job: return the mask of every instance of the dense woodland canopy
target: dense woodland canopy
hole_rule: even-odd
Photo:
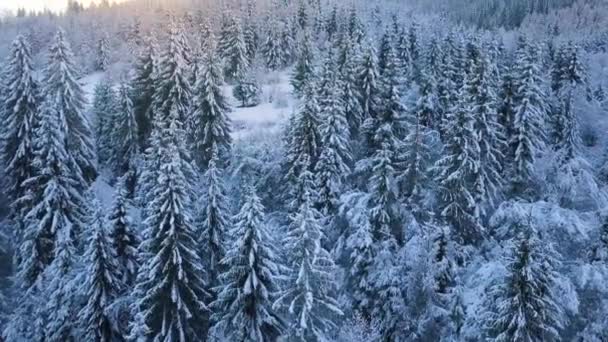
[[[0,19],[0,180],[0,341],[357,341],[608,341],[608,92],[608,4],[592,0],[428,1],[328,1],[312,0],[154,1],[135,0],[117,4],[103,3],[86,8],[72,1],[64,14],[20,12]]]

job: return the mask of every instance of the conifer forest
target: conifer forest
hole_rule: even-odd
[[[81,2],[68,0],[64,11],[18,9],[0,12],[0,342],[508,342],[608,342],[608,1],[596,0],[139,0]]]

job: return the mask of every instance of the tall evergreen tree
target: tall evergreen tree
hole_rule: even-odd
[[[518,80],[518,86],[515,99],[515,109],[513,125],[515,133],[509,142],[513,163],[512,177],[513,189],[516,193],[521,193],[531,183],[534,172],[533,167],[538,152],[543,148],[545,136],[544,129],[544,119],[546,112],[546,105],[544,99],[544,93],[541,88],[542,82],[540,75],[538,55],[536,47],[522,40],[516,55],[516,65],[515,74]]]
[[[207,296],[204,279],[205,272],[196,249],[196,238],[191,216],[192,208],[192,193],[189,189],[189,183],[192,179],[187,175],[192,175],[190,164],[182,158],[184,145],[182,129],[178,109],[174,108],[171,112],[168,123],[162,129],[163,144],[159,146],[162,156],[158,178],[151,188],[152,196],[145,213],[145,223],[144,239],[140,247],[140,259],[144,261],[139,270],[135,289],[133,309],[135,317],[132,323],[131,338],[138,340],[196,341],[204,339],[207,331],[205,314],[207,307],[204,301]]]
[[[137,171],[136,167],[137,156],[139,152],[138,147],[138,131],[137,122],[130,95],[132,90],[126,84],[122,84],[119,90],[118,95],[116,111],[114,114],[114,122],[111,140],[114,148],[111,158],[111,163],[116,175],[121,175],[128,174],[129,178],[128,183],[129,188],[133,189]]]
[[[191,86],[188,80],[188,62],[184,57],[187,48],[184,44],[184,33],[179,25],[172,22],[169,26],[169,32],[168,43],[166,49],[160,58],[152,100],[152,105],[154,116],[158,116],[158,120],[167,121],[172,111],[176,111],[180,122],[187,122],[187,119],[191,103]]]
[[[117,184],[113,203],[108,218],[108,223],[110,230],[108,234],[112,244],[111,248],[113,253],[115,253],[116,265],[120,278],[120,282],[125,286],[129,288],[134,285],[139,263],[138,258],[137,251],[139,244],[139,237],[135,230],[135,225],[129,213],[129,203],[127,185],[127,180],[124,176]]]
[[[295,184],[302,172],[306,170],[310,171],[313,170],[320,156],[320,146],[321,142],[320,127],[321,122],[320,117],[320,108],[317,101],[316,86],[314,82],[310,82],[306,87],[301,107],[294,117],[288,131],[288,139],[286,155],[287,181],[291,184]]]
[[[36,129],[34,142],[35,156],[33,163],[36,170],[33,176],[22,183],[28,190],[24,198],[34,204],[25,217],[26,226],[24,237],[25,241],[21,247],[21,254],[18,276],[25,285],[29,286],[35,283],[57,254],[57,237],[61,234],[65,235],[66,243],[73,244],[72,240],[76,238],[84,226],[85,222],[84,203],[79,186],[78,175],[73,172],[73,161],[65,150],[65,140],[66,132],[60,116],[54,105],[45,103],[41,118],[41,123]]]
[[[370,46],[364,51],[358,74],[358,78],[360,101],[362,109],[362,119],[365,120],[368,118],[375,118],[378,114],[378,104],[377,102],[380,97],[381,92],[378,78],[379,78],[376,55],[374,49]]]
[[[295,95],[301,96],[310,78],[314,77],[314,70],[313,61],[314,59],[313,50],[310,39],[310,33],[305,32],[299,44],[299,52],[294,71],[291,78],[291,85],[293,86]]]
[[[49,50],[49,60],[44,72],[43,85],[44,83],[44,95],[47,99],[51,99],[59,115],[59,119],[66,128],[66,149],[76,163],[77,168],[73,171],[78,173],[86,183],[80,185],[82,191],[97,177],[96,167],[94,163],[95,159],[94,147],[89,123],[84,112],[86,101],[85,94],[78,80],[78,74],[71,49],[63,31],[59,29]]]
[[[286,308],[290,318],[289,331],[290,335],[297,339],[304,341],[326,341],[328,330],[337,327],[331,316],[343,315],[334,296],[335,289],[332,274],[335,268],[332,258],[322,245],[324,236],[319,220],[321,215],[313,206],[313,190],[310,186],[303,190],[303,200],[296,214],[292,216],[288,234],[284,242],[289,256],[288,265],[290,269],[286,282],[274,306]],[[304,171],[300,176],[301,182],[306,183],[303,179],[312,177],[308,171]]]
[[[91,222],[92,235],[88,238],[88,246],[84,255],[85,263],[84,272],[84,283],[81,291],[86,300],[86,304],[79,314],[79,321],[84,333],[83,338],[88,341],[105,342],[112,342],[120,338],[112,324],[112,320],[108,315],[108,307],[121,291],[120,275],[117,263],[117,256],[108,235],[105,218],[99,203],[93,202],[93,216]]]
[[[330,87],[328,97],[323,105],[321,109],[323,117],[322,123],[319,127],[322,139],[319,160],[315,167],[316,187],[319,193],[317,200],[321,213],[325,215],[330,215],[336,212],[338,205],[338,200],[342,190],[342,183],[350,173],[350,169],[349,164],[352,159],[349,143],[348,126],[341,101],[339,84],[335,82],[331,82],[326,86]]]
[[[357,137],[362,121],[362,109],[361,104],[359,101],[360,97],[358,85],[357,72],[357,66],[359,49],[353,45],[353,43],[348,40],[344,40],[342,48],[342,53],[344,56],[344,62],[339,71],[338,80],[340,87],[341,85],[342,102],[344,106],[344,113],[349,127],[351,138]]]
[[[461,99],[447,115],[448,126],[444,154],[435,164],[436,178],[439,188],[440,213],[455,229],[455,234],[465,243],[476,243],[483,237],[483,230],[475,215],[477,209],[473,193],[473,183],[478,164],[480,149],[475,130],[475,119],[469,109],[466,101],[462,98],[463,94],[461,91]]]
[[[107,33],[104,33],[97,43],[96,67],[99,71],[106,71],[109,65],[110,59],[109,55],[110,51],[109,43]]]
[[[45,295],[47,299],[44,311],[44,318],[46,318],[45,332],[46,340],[54,342],[74,341],[78,341],[78,329],[75,308],[76,303],[74,294],[76,290],[74,282],[74,268],[76,261],[76,252],[74,242],[69,224],[67,224],[62,229],[57,231],[55,251],[55,257],[50,266],[44,271],[44,277],[46,282]]]
[[[192,148],[195,160],[202,169],[205,169],[213,156],[213,148],[217,149],[218,156],[224,162],[231,147],[232,140],[231,135],[231,121],[227,115],[229,109],[227,100],[224,96],[221,87],[222,83],[221,66],[213,51],[209,51],[204,60],[204,66],[195,88],[194,111],[192,115],[190,131],[190,137],[192,140]]]
[[[23,217],[28,209],[26,204],[17,200],[25,195],[24,181],[33,176],[35,169],[33,162],[35,157],[34,150],[34,144],[35,130],[40,119],[39,110],[39,88],[34,76],[30,46],[24,36],[18,36],[12,44],[7,60],[1,87],[5,89],[0,97],[0,113],[3,113],[4,124],[0,132],[0,153],[2,162],[5,167],[4,174],[6,176],[5,193],[13,204],[13,213],[19,217]]]
[[[218,298],[211,306],[217,311],[213,316],[214,320],[218,322],[216,329],[223,331],[225,336],[235,340],[244,341],[274,341],[278,336],[282,327],[281,318],[274,312],[271,301],[278,291],[278,286],[277,282],[280,269],[278,265],[278,256],[274,250],[272,238],[264,222],[264,209],[253,188],[250,188],[239,214],[234,217],[235,224],[229,234],[232,241],[225,257],[222,261],[225,271],[221,274]]]
[[[117,99],[111,83],[107,80],[103,80],[95,86],[94,93],[92,110],[95,120],[95,139],[97,154],[97,158],[100,165],[107,166],[114,152],[112,137],[115,123],[114,119],[117,108]]]
[[[283,47],[281,43],[281,33],[278,29],[280,25],[274,20],[269,24],[269,28],[267,32],[267,37],[262,47],[262,53],[263,53],[267,68],[274,71],[278,70],[284,66],[286,59],[285,53],[282,49]]]
[[[230,221],[228,199],[223,179],[221,163],[218,153],[217,148],[212,147],[212,157],[209,162],[208,167],[204,175],[204,183],[206,190],[203,196],[198,221],[201,238],[200,243],[202,250],[200,255],[205,256],[204,263],[207,270],[211,284],[215,287],[220,271],[220,263],[225,254],[225,249],[226,237]]]
[[[158,71],[157,50],[156,43],[153,37],[149,37],[146,41],[146,45],[136,62],[135,67],[135,75],[132,81],[133,104],[139,135],[139,145],[143,152],[147,146],[148,140],[151,134],[153,117],[152,105]]]
[[[475,216],[479,219],[485,215],[485,207],[492,204],[498,193],[503,181],[501,175],[502,171],[501,160],[504,141],[502,136],[502,132],[497,119],[497,98],[494,80],[492,78],[492,69],[491,62],[484,51],[478,51],[478,59],[473,61],[464,88],[464,94],[470,110],[474,117],[474,128],[479,148],[478,162],[476,167],[473,193],[477,204]],[[475,50],[480,48],[474,45]]]
[[[224,66],[224,75],[229,79],[236,80],[244,76],[249,64],[247,45],[245,39],[242,26],[240,22],[237,18],[230,16],[227,21],[226,27],[223,28],[218,45],[218,50]]]
[[[560,331],[565,323],[564,316],[555,291],[557,279],[557,269],[559,262],[556,258],[555,253],[547,243],[540,240],[535,233],[528,233],[528,236],[520,236],[515,242],[510,254],[506,260],[507,273],[503,280],[490,289],[491,298],[486,305],[489,313],[486,317],[486,326],[490,336],[502,341],[560,341]]]

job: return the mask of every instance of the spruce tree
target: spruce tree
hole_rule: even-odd
[[[320,214],[313,206],[313,189],[309,186],[305,186],[302,192],[302,202],[296,213],[292,216],[288,234],[284,242],[285,247],[288,252],[288,266],[290,270],[286,277],[286,282],[279,295],[273,307],[282,307],[286,309],[289,319],[289,335],[303,341],[326,341],[329,330],[337,327],[332,317],[343,315],[334,296],[335,288],[333,278],[335,266],[329,253],[322,245],[324,236],[320,222]],[[305,179],[313,178],[307,170],[300,175],[300,183],[309,184]]]
[[[320,132],[320,109],[317,100],[316,87],[313,81],[306,86],[304,97],[301,102],[301,107],[295,115],[289,128],[286,156],[286,161],[287,175],[286,179],[289,184],[295,184],[301,173],[306,170],[310,171],[313,170],[319,158],[320,152],[321,137]],[[305,165],[306,169],[302,169]]]
[[[207,307],[204,301],[207,296],[204,279],[205,271],[196,249],[196,238],[191,216],[192,210],[192,193],[189,186],[193,172],[189,163],[183,159],[183,131],[178,109],[174,108],[171,112],[168,124],[157,126],[163,131],[159,132],[165,143],[159,146],[161,158],[157,181],[151,187],[152,195],[145,212],[143,240],[140,246],[140,258],[143,262],[139,270],[135,288],[133,309],[135,316],[132,325],[130,337],[137,340],[197,341],[206,338],[206,321],[205,314]]]
[[[393,58],[388,55],[394,52],[390,51],[393,50],[393,38],[389,29],[386,29],[384,33],[381,38],[378,53],[378,71],[380,75],[384,75],[385,70],[389,62],[388,58]]]
[[[135,70],[135,75],[132,81],[133,106],[137,123],[139,138],[139,145],[142,151],[146,148],[151,134],[153,117],[152,105],[158,71],[157,52],[156,43],[152,36],[145,41],[146,46],[138,58],[134,68]]]
[[[479,152],[473,191],[477,207],[476,218],[485,217],[485,207],[492,204],[499,192],[503,182],[501,174],[502,170],[501,162],[503,158],[502,154],[504,139],[497,118],[497,98],[494,80],[492,78],[492,65],[485,52],[479,51],[477,60],[473,60],[464,89],[464,95],[474,118],[474,128],[479,148]]]
[[[114,152],[112,137],[115,123],[114,119],[117,108],[117,99],[111,83],[107,80],[103,80],[96,85],[94,90],[93,105],[92,110],[95,120],[95,138],[98,161],[100,165],[107,166]]]
[[[43,314],[46,319],[45,331],[46,341],[59,342],[78,340],[78,329],[75,309],[76,299],[74,294],[76,290],[74,282],[74,270],[76,259],[75,241],[71,235],[69,224],[66,224],[61,230],[57,231],[55,250],[55,257],[50,266],[44,271],[44,277],[46,282],[45,295],[47,299]]]
[[[139,238],[135,229],[135,225],[129,213],[129,203],[127,184],[127,180],[124,176],[117,183],[112,206],[108,216],[109,237],[112,244],[111,249],[115,254],[117,270],[122,284],[129,288],[134,285],[139,263],[138,259],[137,250],[139,246]]]
[[[200,168],[204,170],[207,166],[213,155],[213,148],[217,149],[217,152],[222,162],[227,161],[227,155],[231,148],[232,139],[231,136],[231,121],[227,115],[229,108],[227,99],[224,96],[221,88],[222,82],[221,66],[213,51],[209,51],[204,60],[204,66],[199,79],[196,84],[190,136],[192,140],[192,150],[196,161]]]
[[[131,189],[133,188],[137,170],[136,162],[138,153],[138,136],[139,136],[136,117],[133,108],[133,104],[130,96],[131,90],[126,84],[122,84],[119,90],[118,95],[116,110],[113,121],[114,123],[111,137],[113,149],[111,160],[112,167],[116,175],[120,175],[129,174],[129,179],[128,184]]]
[[[212,308],[216,310],[211,319],[218,322],[214,329],[221,331],[230,339],[242,341],[273,341],[278,337],[282,327],[282,320],[274,311],[272,307],[272,301],[278,290],[277,282],[280,269],[278,265],[278,256],[273,246],[272,238],[264,221],[264,208],[254,189],[250,188],[239,214],[234,217],[234,225],[228,235],[232,241],[226,255],[221,262],[225,271],[219,276],[218,297],[212,304]]]
[[[416,108],[417,116],[421,119],[421,124],[429,129],[438,130],[441,126],[438,104],[437,93],[437,85],[433,70],[429,69],[421,70],[419,82],[420,86],[419,90],[420,94],[416,104]]]
[[[267,37],[262,47],[262,50],[267,68],[273,71],[277,71],[284,66],[286,58],[281,41],[281,32],[278,30],[279,26],[277,22],[273,20],[274,21],[269,24],[269,28],[267,32]]]
[[[296,64],[291,79],[291,84],[296,95],[301,96],[306,86],[306,84],[314,74],[314,68],[313,63],[314,57],[310,39],[310,34],[306,31],[299,44],[299,52]]]
[[[373,47],[370,46],[364,51],[361,63],[359,67],[358,76],[359,93],[362,110],[362,119],[375,118],[378,114],[378,101],[381,92],[378,78],[379,78],[376,55]]]
[[[74,163],[65,149],[65,141],[66,131],[59,114],[52,104],[44,103],[40,124],[35,130],[34,149],[35,157],[33,163],[35,170],[34,175],[22,183],[28,189],[23,200],[31,201],[33,205],[25,217],[24,241],[20,250],[20,263],[18,267],[18,277],[26,287],[35,283],[56,257],[58,245],[57,239],[60,235],[66,239],[65,243],[71,245],[85,224],[84,202],[79,185],[78,176],[74,171]]]
[[[335,82],[331,82],[326,86],[330,87],[328,97],[321,108],[323,119],[319,128],[322,140],[321,143],[319,160],[315,167],[316,188],[319,193],[317,200],[321,213],[325,215],[332,215],[337,211],[339,197],[342,192],[342,183],[350,173],[350,169],[349,165],[352,158],[349,145],[348,126],[340,96],[339,85]]]
[[[446,131],[444,154],[435,164],[436,180],[439,186],[440,215],[454,226],[455,233],[463,243],[478,243],[483,236],[483,230],[475,215],[477,211],[473,193],[473,183],[478,164],[480,149],[475,130],[475,119],[469,109],[461,91],[460,101],[452,109],[446,117],[449,124]]]
[[[366,215],[360,215],[364,217],[357,221],[356,229],[348,238],[346,242],[347,248],[350,252],[349,257],[350,268],[346,277],[346,288],[352,292],[352,300],[354,310],[367,319],[371,319],[372,306],[375,295],[372,276],[375,256],[374,241],[369,220]]]
[[[539,63],[537,49],[534,45],[530,45],[525,40],[521,42],[516,55],[516,68],[514,72],[518,82],[518,86],[515,98],[515,107],[513,123],[514,134],[509,141],[510,151],[513,162],[512,178],[513,192],[522,193],[531,182],[534,174],[533,166],[539,151],[543,148],[545,136],[544,129],[544,118],[546,111],[546,106],[542,89],[542,80],[540,76]]]
[[[217,149],[218,148],[212,147],[212,157],[203,178],[206,190],[201,199],[201,206],[197,224],[199,226],[200,236],[201,256],[204,256],[204,265],[208,272],[209,278],[212,285],[218,285],[215,283],[220,271],[220,263],[224,256],[227,232],[230,223],[228,198],[223,178],[223,171]]]
[[[224,74],[227,79],[236,80],[244,76],[246,70],[249,64],[247,48],[242,26],[239,20],[232,16],[227,21],[227,22],[221,33],[218,48],[219,54],[223,61],[224,69]]]
[[[338,81],[341,88],[342,102],[344,106],[344,114],[348,123],[351,138],[355,137],[359,134],[359,130],[362,122],[362,109],[361,104],[359,101],[360,97],[357,79],[357,61],[359,50],[348,40],[343,43],[343,48],[344,62],[338,76]]]
[[[34,150],[34,144],[35,130],[40,119],[39,110],[39,88],[34,76],[30,46],[24,36],[18,36],[13,42],[7,60],[1,87],[5,89],[0,97],[0,113],[4,113],[4,124],[0,132],[0,153],[2,162],[5,167],[4,174],[6,176],[5,193],[13,204],[13,213],[18,217],[22,217],[28,209],[24,202],[16,201],[25,195],[24,181],[33,176],[35,169],[33,162],[35,157]]]
[[[152,102],[154,116],[158,116],[158,120],[167,121],[173,110],[177,112],[179,121],[185,123],[190,109],[191,101],[191,86],[188,80],[188,63],[185,57],[187,48],[184,44],[184,33],[178,24],[172,22],[169,26],[169,34],[167,47],[160,59],[154,87]]]
[[[84,333],[83,338],[88,341],[105,342],[112,342],[120,337],[117,333],[108,314],[108,308],[112,302],[118,295],[123,285],[120,280],[120,275],[117,263],[117,256],[113,247],[113,242],[108,236],[105,218],[99,203],[95,201],[93,205],[93,213],[91,223],[92,233],[88,239],[88,246],[84,255],[84,281],[82,293],[86,300],[86,304],[79,314],[79,321]]]
[[[97,43],[97,47],[96,66],[97,70],[102,71],[106,71],[109,65],[109,61],[110,57],[109,58],[110,49],[109,44],[108,37],[106,33],[104,33]]]
[[[424,212],[421,205],[425,196],[425,190],[429,185],[432,164],[430,143],[433,138],[433,133],[429,128],[423,124],[424,112],[433,108],[429,104],[429,97],[420,97],[417,102],[415,107],[406,113],[407,129],[407,133],[403,142],[403,173],[398,176],[399,187],[408,206],[418,219],[421,219]]]
[[[48,99],[52,99],[52,104],[56,109],[59,115],[59,119],[67,128],[65,137],[66,143],[66,149],[76,163],[77,168],[73,171],[86,182],[80,185],[82,191],[96,178],[97,174],[94,162],[95,158],[94,147],[89,123],[84,112],[86,101],[85,94],[78,80],[79,76],[76,67],[73,54],[69,44],[66,40],[64,31],[59,29],[49,50],[48,63],[44,71],[43,83],[44,87],[44,96]]]
[[[562,309],[559,303],[555,288],[557,281],[557,269],[559,262],[551,246],[545,241],[541,241],[534,231],[523,234],[515,241],[510,253],[506,259],[507,274],[500,282],[490,288],[491,297],[486,304],[486,326],[488,334],[493,338],[502,341],[561,341],[560,331],[565,323]]]

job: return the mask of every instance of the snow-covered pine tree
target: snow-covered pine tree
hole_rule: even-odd
[[[267,35],[266,33],[267,38],[262,47],[262,50],[267,68],[273,71],[279,70],[285,63],[286,57],[281,42],[281,33],[279,30],[279,25],[276,20],[272,19],[268,26]]]
[[[103,33],[101,38],[98,40],[97,44],[96,65],[96,69],[100,71],[106,71],[108,67],[110,62],[110,58],[109,53],[110,55],[109,39],[107,33]]]
[[[371,174],[369,181],[369,190],[370,195],[369,204],[369,216],[372,236],[375,243],[377,243],[389,240],[396,241],[402,241],[401,230],[401,217],[399,208],[398,191],[395,175],[395,170],[393,166],[395,162],[395,146],[390,144],[389,140],[384,138],[379,147],[372,156],[369,161],[372,167]],[[392,134],[384,127],[378,134],[387,135]]]
[[[78,315],[78,321],[83,330],[83,339],[87,341],[106,342],[115,341],[121,337],[113,326],[112,321],[108,314],[108,308],[120,292],[123,285],[120,280],[120,274],[117,262],[117,256],[113,247],[113,242],[108,236],[106,220],[99,202],[94,201],[92,207],[91,234],[88,239],[88,246],[84,254],[84,266],[83,270],[84,282],[80,291],[87,302]]]
[[[294,117],[287,133],[288,137],[287,147],[285,159],[286,165],[286,181],[291,185],[296,184],[300,175],[304,171],[303,167],[306,166],[306,170],[310,171],[313,170],[320,156],[320,146],[321,142],[320,127],[321,122],[320,115],[320,108],[317,99],[316,85],[314,81],[308,83],[305,89],[304,96],[301,102],[301,107]]]
[[[468,73],[463,91],[466,98],[466,102],[474,118],[474,129],[479,150],[477,165],[474,174],[474,187],[473,194],[476,205],[475,216],[479,219],[485,217],[485,208],[493,205],[503,183],[501,162],[503,158],[502,154],[504,141],[501,128],[498,122],[497,105],[498,101],[495,86],[497,81],[492,78],[492,65],[487,53],[480,48],[476,42],[472,42],[469,46],[477,51],[475,60],[471,61],[471,69]]]
[[[405,31],[400,31],[397,40],[395,47],[395,51],[398,59],[398,64],[400,72],[403,78],[404,84],[405,85],[411,80],[413,65],[409,50],[409,43],[407,39],[407,35]]]
[[[35,131],[40,117],[38,113],[40,100],[39,93],[39,88],[35,78],[30,48],[25,36],[18,36],[13,42],[6,63],[0,87],[6,88],[0,97],[0,113],[6,113],[2,117],[4,124],[0,131],[0,153],[2,162],[5,167],[4,173],[6,180],[4,191],[8,198],[13,204],[13,214],[17,217],[23,217],[28,209],[28,205],[19,199],[26,195],[23,182],[34,175],[35,168],[33,161],[35,157],[34,150],[34,143]],[[18,236],[23,232],[17,232]]]
[[[363,53],[362,59],[360,62],[358,74],[358,84],[360,99],[359,99],[362,109],[362,120],[364,121],[370,118],[376,118],[379,110],[378,103],[381,91],[379,83],[379,75],[377,67],[377,60],[375,51],[372,46],[372,44],[368,44],[368,46]]]
[[[55,256],[51,264],[45,271],[43,275],[46,282],[45,293],[46,302],[43,314],[45,316],[37,319],[46,319],[45,332],[46,341],[52,342],[77,341],[79,336],[78,321],[75,310],[76,298],[75,299],[76,287],[74,280],[74,269],[76,261],[76,252],[75,243],[69,222],[64,221],[62,229],[57,230],[55,246]]]
[[[145,40],[145,47],[140,54],[134,67],[135,73],[132,83],[133,104],[139,135],[139,145],[141,150],[144,151],[148,144],[152,128],[153,115],[152,104],[155,91],[156,80],[158,75],[157,51],[156,42],[152,35]]]
[[[439,130],[441,126],[441,120],[439,114],[437,91],[437,82],[434,75],[436,73],[431,69],[425,69],[420,70],[418,84],[419,82],[419,97],[417,101],[415,110],[417,114],[416,115],[421,121],[422,125],[429,129],[435,130]]]
[[[464,92],[460,91],[460,101],[454,105],[446,117],[448,124],[446,131],[444,154],[435,164],[435,179],[439,187],[439,212],[446,221],[453,226],[455,235],[459,237],[461,242],[469,244],[479,242],[484,234],[483,230],[475,215],[477,209],[473,194],[473,183],[479,160],[480,150],[475,130],[475,120],[464,98]]]
[[[139,269],[135,288],[133,310],[135,316],[131,324],[130,338],[138,340],[195,341],[203,340],[207,334],[206,305],[204,301],[208,295],[205,289],[205,271],[197,251],[196,234],[192,221],[192,192],[189,185],[192,180],[193,171],[191,165],[184,158],[184,133],[178,108],[174,107],[170,112],[167,123],[159,126],[163,144],[159,146],[161,158],[157,181],[152,184],[151,191],[152,195],[145,211],[143,240],[140,246],[140,257],[142,264]]]
[[[551,71],[551,86],[553,91],[558,94],[562,88],[569,85],[574,86],[584,86],[587,82],[587,73],[581,58],[579,48],[571,41],[570,41],[559,49]]]
[[[499,102],[498,107],[498,117],[497,121],[502,128],[502,135],[507,143],[511,141],[514,137],[515,132],[514,125],[516,93],[517,93],[517,82],[514,73],[515,68],[512,64],[506,67],[500,82],[500,89],[498,95]],[[504,144],[502,152],[503,156],[503,169],[511,164],[513,155],[508,144]]]
[[[129,213],[129,204],[127,180],[124,176],[117,183],[112,206],[108,216],[109,236],[112,243],[111,247],[116,259],[117,267],[121,283],[129,289],[133,286],[136,278],[139,261],[138,260],[137,250],[139,245],[139,238],[135,229],[135,225]]]
[[[337,328],[333,317],[343,315],[334,296],[335,288],[334,276],[335,266],[329,253],[322,245],[324,234],[320,222],[320,214],[313,206],[314,189],[310,186],[305,186],[302,192],[302,201],[296,213],[292,216],[288,234],[283,244],[288,252],[288,266],[290,270],[286,277],[286,281],[273,307],[286,309],[289,319],[289,335],[303,341],[325,341],[332,329]],[[300,174],[301,184],[311,184],[304,179],[313,178],[309,171],[305,171]]]
[[[256,77],[252,75],[246,75],[240,79],[233,89],[233,95],[235,99],[241,102],[241,107],[253,107],[259,105],[261,101],[261,97],[262,91],[260,86]]]
[[[226,19],[226,23],[222,30],[218,44],[218,51],[223,61],[224,71],[225,77],[230,80],[237,80],[242,77],[243,77],[249,65],[249,62],[246,43],[241,23],[239,19],[229,14],[229,18]]]
[[[248,18],[244,25],[243,32],[244,39],[246,48],[246,52],[248,60],[249,66],[255,61],[257,54],[259,46],[259,36],[257,31],[257,27],[254,22],[252,18]]]
[[[291,20],[286,19],[282,21],[280,36],[280,48],[282,52],[283,58],[283,63],[282,67],[286,67],[290,65],[293,61],[295,56],[294,52],[295,44],[295,39],[294,39]],[[295,27],[294,23],[293,27]]]
[[[350,5],[347,22],[346,27],[347,25],[347,30],[350,41],[357,44],[361,43],[365,35],[364,26],[359,17],[357,11],[357,7],[353,4]]]
[[[189,134],[191,141],[194,158],[200,168],[204,170],[207,166],[212,157],[214,147],[216,149],[222,164],[226,161],[232,144],[231,131],[231,121],[227,115],[229,108],[228,102],[221,88],[223,80],[221,70],[221,64],[212,48],[210,49],[204,59],[203,68],[200,74],[200,78],[197,82],[195,87],[194,108],[189,129]]]
[[[33,140],[35,157],[33,163],[35,170],[34,174],[22,184],[27,190],[24,200],[32,201],[32,207],[25,217],[25,223],[24,241],[20,249],[20,262],[17,275],[24,286],[28,287],[35,283],[47,267],[55,258],[57,246],[57,238],[62,230],[69,230],[69,239],[75,239],[84,226],[85,222],[84,203],[78,181],[78,174],[74,173],[73,161],[65,149],[66,127],[52,102],[43,104],[40,125],[36,126]]]
[[[201,199],[201,203],[200,212],[196,222],[199,227],[200,236],[201,256],[204,256],[203,262],[206,269],[211,287],[217,285],[216,281],[220,272],[220,263],[225,254],[226,237],[230,221],[229,217],[230,213],[228,199],[223,178],[223,171],[217,149],[214,145],[212,148],[212,156],[204,175],[204,183],[206,190]]]
[[[317,204],[322,214],[327,216],[335,214],[338,208],[338,201],[343,189],[343,181],[347,178],[350,173],[350,169],[349,165],[352,159],[349,143],[349,136],[348,123],[345,116],[344,107],[341,101],[342,97],[340,92],[339,83],[335,80],[329,80],[325,86],[329,88],[326,95],[322,99],[321,113],[322,117],[322,121],[319,129],[321,136],[320,156],[314,170],[316,185],[316,189],[318,192]],[[327,60],[326,64],[332,65]]]
[[[272,301],[278,290],[278,280],[280,268],[272,237],[264,221],[264,208],[259,197],[255,194],[255,190],[251,187],[247,192],[246,198],[240,211],[234,218],[234,225],[229,234],[231,242],[226,255],[221,262],[225,271],[219,276],[218,297],[211,305],[215,312],[211,318],[219,323],[213,328],[222,331],[222,335],[234,340],[245,341],[274,341],[279,335],[283,325],[282,320],[274,311],[272,307]]]
[[[388,28],[386,28],[380,40],[380,44],[378,50],[378,71],[380,75],[384,75],[385,70],[389,62],[388,58],[393,58],[388,55],[395,52],[391,52],[393,49],[393,43],[394,38],[392,35],[392,31]]]
[[[546,112],[545,96],[542,87],[542,80],[540,74],[538,52],[536,46],[522,39],[516,54],[516,66],[514,72],[517,82],[517,89],[515,97],[515,107],[513,124],[514,134],[508,142],[513,161],[512,180],[513,193],[522,194],[531,184],[534,175],[533,165],[537,157],[538,152],[544,147],[545,134],[544,129],[544,119]]]
[[[358,85],[357,72],[357,65],[359,54],[359,48],[350,41],[345,39],[342,44],[340,55],[343,56],[343,63],[338,65],[340,68],[338,76],[338,82],[341,87],[342,101],[344,108],[344,114],[348,123],[351,138],[358,136],[360,127],[362,122],[362,109],[359,101],[360,97]]]
[[[78,180],[84,180],[79,186],[81,191],[87,188],[97,176],[94,147],[91,131],[88,120],[84,112],[86,101],[85,93],[78,80],[79,76],[76,67],[73,54],[69,44],[66,39],[64,31],[59,29],[49,50],[48,62],[44,71],[44,76],[42,81],[44,97],[53,101],[49,104],[54,105],[59,115],[58,121],[67,128],[64,137],[66,144],[66,151],[76,163],[76,168],[72,171],[77,173]]]
[[[372,274],[375,256],[374,243],[370,223],[365,211],[360,209],[354,219],[355,223],[355,230],[348,238],[346,242],[346,247],[349,252],[349,266],[345,281],[345,288],[351,291],[351,299],[354,311],[358,313],[366,320],[371,320],[371,316],[372,304],[375,297],[375,293],[372,285],[373,283]]]
[[[138,131],[137,122],[130,95],[132,91],[127,84],[122,84],[119,89],[116,108],[113,117],[113,126],[112,131],[108,132],[111,136],[113,151],[110,158],[112,167],[116,176],[128,175],[128,182],[129,189],[133,190],[136,177],[137,177],[137,167],[136,162],[139,151],[138,146],[138,139],[139,135]]]
[[[103,80],[96,85],[94,89],[92,109],[92,113],[94,117],[95,135],[95,140],[97,153],[97,157],[99,164],[104,166],[108,165],[113,152],[113,144],[112,137],[115,121],[114,123],[115,112],[117,109],[117,104],[116,95],[109,80]]]
[[[536,232],[528,232],[522,234],[516,239],[506,260],[507,272],[504,279],[490,288],[490,296],[485,304],[487,312],[484,322],[488,333],[491,337],[501,341],[560,341],[560,331],[566,322],[555,288],[557,280],[557,269],[559,262],[549,242],[545,240],[541,241]]]
[[[313,49],[311,44],[311,40],[309,32],[305,31],[298,45],[298,55],[294,71],[291,77],[291,84],[296,95],[301,96],[309,79],[314,76],[314,66],[313,64],[314,60]]]
[[[432,154],[430,143],[432,140],[433,133],[428,127],[423,124],[423,118],[425,111],[434,110],[431,98],[423,96],[418,99],[414,108],[406,113],[405,118],[407,125],[407,133],[403,142],[403,173],[399,175],[397,179],[402,196],[410,209],[417,219],[423,219],[425,212],[422,205],[425,194],[424,190],[429,185],[432,163]],[[423,74],[422,83],[426,76]]]
[[[187,61],[183,58],[186,48],[183,44],[184,37],[184,33],[179,25],[173,22],[169,26],[169,34],[167,47],[161,57],[158,68],[158,74],[154,85],[153,104],[154,116],[158,116],[158,120],[167,120],[173,110],[177,111],[178,117],[180,122],[186,122],[190,108],[191,100],[191,87],[188,81],[188,68]]]

